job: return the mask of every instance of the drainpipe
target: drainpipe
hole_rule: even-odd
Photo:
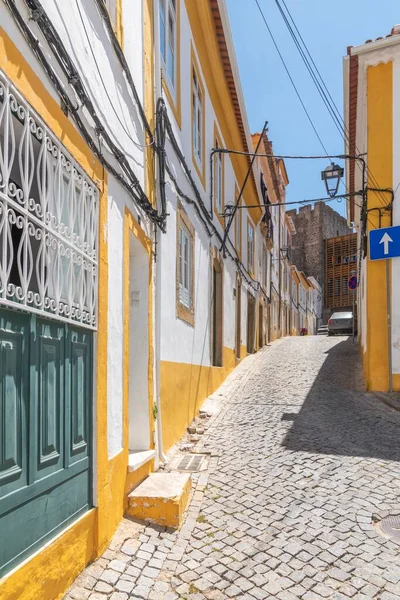
[[[160,358],[161,336],[161,270],[162,253],[159,248],[156,252],[155,275],[154,288],[155,292],[154,327],[154,358],[155,362],[154,367],[154,396],[156,400],[157,412],[156,426],[157,442],[156,443],[158,460],[163,463],[167,461],[163,451],[162,418],[160,391]],[[155,58],[154,62],[155,76],[155,102],[162,95],[161,81],[160,54],[159,39],[157,29],[159,21],[159,1],[153,1],[154,27],[154,32]],[[158,189],[159,183],[156,178],[156,198],[158,195]],[[157,226],[155,226],[155,239],[157,239]],[[156,161],[158,159],[156,154]]]

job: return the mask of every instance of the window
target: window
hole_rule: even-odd
[[[238,254],[239,258],[241,257],[242,247],[242,212],[240,208],[237,208],[235,215],[235,247]],[[235,205],[236,205],[239,194],[238,188],[236,188],[235,201]]]
[[[179,204],[177,216],[177,271],[176,280],[177,296],[176,300],[177,310],[177,316],[188,323],[194,326],[194,242],[195,234],[194,229],[183,208]]]
[[[161,57],[166,77],[170,88],[175,95],[176,85],[177,61],[177,11],[176,0],[159,0],[160,39],[160,49]]]
[[[193,67],[192,78],[192,87],[193,85],[192,99],[193,119],[192,123],[193,129],[192,133],[193,137],[193,148],[195,153],[195,157],[200,166],[202,162],[202,146],[203,142],[202,135],[203,109],[203,100],[198,77],[195,69]]]
[[[223,153],[214,153],[214,190],[213,189],[214,196],[214,206],[217,216],[221,219],[223,214],[224,208],[224,174]],[[217,136],[215,136],[215,148],[221,148],[221,145]]]
[[[248,268],[249,272],[253,274],[254,270],[254,229],[250,222],[251,221],[248,221],[248,225],[247,246],[247,256]]]
[[[204,89],[199,76],[199,72],[194,55],[192,50],[192,79],[191,83],[192,101],[192,153],[194,165],[204,186],[205,184],[204,175],[204,124]]]
[[[191,254],[190,247],[190,235],[185,226],[181,224],[180,231],[180,240],[179,244],[180,254],[180,269],[179,292],[179,300],[182,305],[189,309],[191,308],[190,303],[190,292],[191,282],[190,284],[191,276],[190,267],[191,263],[190,254]]]

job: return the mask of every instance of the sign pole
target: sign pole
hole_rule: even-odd
[[[391,260],[387,259],[386,261],[386,279],[387,301],[387,313],[388,335],[388,352],[389,374],[389,390],[390,394],[393,390],[392,371],[392,342],[391,319],[391,303],[390,276],[390,272]]]
[[[355,293],[356,293],[354,289],[353,294],[353,316],[352,331],[353,345],[355,342]]]

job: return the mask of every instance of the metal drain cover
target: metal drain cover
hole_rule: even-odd
[[[400,544],[400,515],[395,516],[389,516],[382,519],[379,523],[379,527],[382,532],[385,536],[390,538],[391,540],[396,542]]]
[[[206,455],[196,454],[189,454],[184,456],[177,466],[177,471],[184,471],[195,472],[200,470],[204,459]]]

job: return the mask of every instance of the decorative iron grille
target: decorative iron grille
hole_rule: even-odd
[[[98,266],[97,254],[98,212],[98,190],[58,140],[0,70],[0,304],[40,314],[44,316],[75,323],[94,330],[97,325],[97,288]]]

